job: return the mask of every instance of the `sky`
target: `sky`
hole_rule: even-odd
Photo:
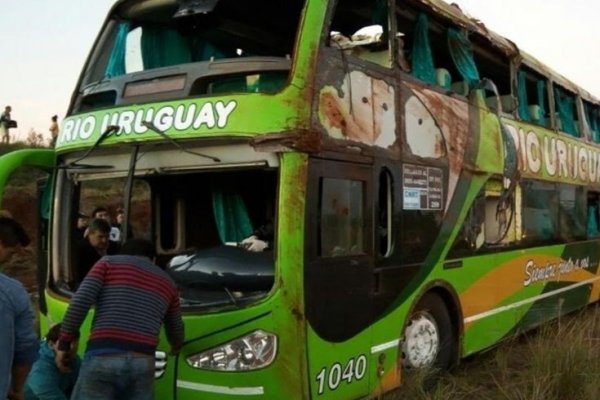
[[[48,129],[51,115],[57,114],[60,122],[63,118],[82,67],[109,9],[116,0],[2,0],[2,22],[0,26],[0,46],[2,53],[0,64],[0,106],[11,105],[13,109],[12,118],[18,121],[20,127],[14,130],[18,137],[24,138],[31,129],[49,136]],[[471,16],[480,20],[490,29],[506,37],[553,69],[600,98],[600,0],[452,0]]]

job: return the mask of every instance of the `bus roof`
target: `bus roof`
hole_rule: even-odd
[[[449,4],[441,0],[413,0],[436,14],[448,19],[457,25],[486,38],[498,49],[504,53],[512,60],[517,60],[538,72],[568,90],[579,95],[584,99],[599,104],[600,100],[589,92],[557,72],[530,54],[520,49],[517,44],[506,38],[488,29],[483,22],[476,18],[465,14],[456,3]]]

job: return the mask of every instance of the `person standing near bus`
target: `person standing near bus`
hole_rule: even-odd
[[[168,274],[154,263],[155,247],[151,242],[141,239],[132,239],[124,244],[120,255],[104,257],[94,265],[73,297],[63,320],[57,353],[58,361],[66,366],[69,351],[79,335],[79,330],[91,306],[95,303],[95,313],[85,355],[71,400],[117,399],[130,400],[153,399],[153,391],[155,366],[154,355],[159,339],[160,328],[163,322],[172,354],[178,353],[184,339],[184,330],[177,287]]]
[[[51,123],[49,129],[49,130],[51,134],[51,138],[50,147],[54,147],[56,143],[59,131],[59,128],[57,120],[58,120],[58,116],[54,114],[51,118]]]
[[[0,133],[2,137],[1,139],[1,143],[9,145],[10,141],[9,129],[14,126],[14,122],[11,118],[11,113],[12,109],[10,105],[6,105],[5,109],[0,116]]]
[[[34,316],[28,293],[20,282],[0,273],[0,399],[8,398],[12,400],[23,399],[23,385],[33,363],[37,359],[39,343],[34,326]],[[1,217],[0,222],[0,264],[4,264],[23,246],[27,246],[30,242],[28,237],[21,225],[11,218]]]

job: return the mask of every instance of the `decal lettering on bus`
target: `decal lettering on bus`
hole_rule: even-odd
[[[587,257],[582,259],[574,259],[563,260],[558,263],[549,263],[545,265],[538,265],[532,260],[528,261],[525,266],[525,274],[524,287],[540,281],[545,282],[553,279],[558,281],[562,275],[566,275],[581,269],[588,269],[591,267],[590,258]]]
[[[141,123],[149,121],[162,131],[173,129],[179,131],[196,130],[202,128],[213,129],[217,128],[221,129],[226,127],[230,116],[237,106],[235,101],[226,102],[218,101],[214,103],[209,102],[202,105],[193,104],[175,106],[164,106],[158,109],[152,108],[133,110],[122,110],[110,112],[101,117],[91,115],[80,117],[71,118],[65,121],[58,140],[58,144],[65,144],[81,140],[86,140],[99,135],[111,125],[119,126],[120,130],[115,135],[145,134],[149,130]]]
[[[524,173],[538,177],[543,176],[557,178],[566,181],[576,180],[581,182],[600,183],[600,152],[592,147],[555,134],[548,135],[532,127],[520,127],[513,122],[503,121],[514,140],[520,160],[520,167]]]

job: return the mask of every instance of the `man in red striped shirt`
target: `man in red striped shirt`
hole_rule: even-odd
[[[184,329],[181,315],[178,291],[175,284],[168,274],[153,263],[156,254],[153,243],[140,239],[131,239],[122,246],[121,255],[105,256],[94,265],[83,281],[72,299],[62,324],[58,347],[58,357],[64,368],[68,368],[67,351],[79,335],[79,329],[91,306],[96,304],[91,333],[77,383],[71,398],[75,400],[114,399],[136,400],[141,399],[153,399],[154,369],[154,355],[159,339],[160,328],[163,322],[172,353],[177,353],[184,341]]]

